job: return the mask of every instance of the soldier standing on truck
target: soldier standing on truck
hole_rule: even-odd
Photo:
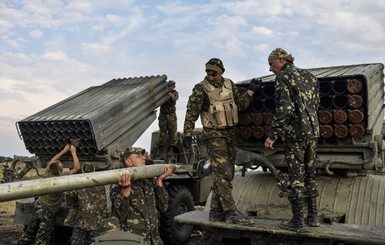
[[[160,106],[160,112],[158,120],[159,120],[159,148],[158,152],[161,154],[163,153],[167,138],[167,133],[169,137],[169,146],[166,153],[175,153],[177,142],[177,126],[176,103],[177,99],[178,101],[179,95],[175,88],[175,81],[170,80],[167,84],[169,100]]]
[[[319,226],[319,220],[317,215],[316,198],[318,195],[317,185],[315,177],[316,148],[319,135],[318,109],[320,100],[319,95],[319,85],[316,77],[309,72],[294,66],[294,57],[281,48],[277,48],[271,52],[268,58],[268,62],[270,67],[270,71],[276,74],[275,84],[276,96],[276,110],[272,125],[272,130],[269,136],[265,141],[265,147],[269,149],[273,149],[273,145],[280,135],[284,135],[285,158],[288,168],[289,182],[288,198],[292,207],[293,218],[289,221],[285,221],[280,224],[282,228],[299,232],[305,229],[305,221],[308,226],[316,227]],[[303,209],[305,199],[308,207],[308,214],[304,221]]]
[[[113,187],[110,194],[112,205],[112,212],[119,220],[121,225],[121,229],[144,237],[145,244],[151,245],[162,245],[163,243],[160,237],[159,230],[159,212],[166,212],[168,207],[168,193],[166,189],[163,185],[163,180],[172,174],[172,168],[167,164],[163,174],[156,178],[152,178],[148,179],[131,181],[131,177],[129,173],[122,174],[118,181],[118,186]],[[122,160],[125,167],[130,168],[130,167],[145,166],[145,161],[144,150],[140,148],[132,147],[124,151],[122,156]]]
[[[64,193],[61,192],[40,196],[35,203],[32,218],[27,228],[23,233],[17,244],[21,245],[32,244],[46,245],[50,244],[52,234],[54,230],[56,218],[56,215],[60,210],[63,199]],[[61,175],[76,174],[80,169],[80,165],[76,150],[77,143],[68,144],[57,154],[51,159],[45,171],[44,177],[56,177]],[[63,164],[59,160],[66,152],[71,152],[73,160],[73,167],[70,171],[63,172]]]
[[[85,188],[68,192],[65,195],[65,200],[69,209],[69,212],[66,218],[65,223],[73,227],[71,239],[71,245],[90,245],[99,234],[97,230],[97,222],[102,219],[107,217],[107,207],[106,186],[94,186],[96,187]],[[91,163],[84,163],[82,167],[82,172],[86,173],[95,172],[95,166]]]
[[[242,111],[247,109],[252,99],[252,95],[257,88],[257,84],[251,82],[249,90],[244,95],[240,95],[239,91],[233,82],[229,79],[221,77],[225,70],[221,60],[217,58],[211,58],[205,65],[206,76],[204,80],[194,86],[192,94],[189,98],[187,108],[184,125],[184,135],[183,144],[185,148],[190,148],[192,143],[192,133],[197,119],[200,115],[203,127],[203,136],[205,140],[207,152],[209,156],[214,176],[212,190],[212,196],[209,215],[209,221],[225,221],[230,223],[245,224],[249,224],[254,223],[252,219],[237,210],[232,194],[232,182],[234,175],[234,161],[236,152],[235,143],[235,136],[234,129],[238,122],[238,110]]]

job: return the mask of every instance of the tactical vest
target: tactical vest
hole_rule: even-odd
[[[232,84],[231,80],[225,79],[222,88],[217,88],[209,83],[207,80],[203,80],[200,84],[208,96],[210,104],[207,111],[201,111],[201,120],[203,127],[217,129],[222,129],[234,126],[238,124],[238,108],[234,100]]]

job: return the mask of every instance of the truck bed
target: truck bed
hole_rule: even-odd
[[[243,225],[229,224],[225,222],[210,222],[208,219],[208,211],[192,211],[176,216],[174,220],[177,223],[189,224],[201,227],[206,230],[210,228],[214,230],[215,234],[220,234],[224,238],[239,239],[244,238],[248,238],[252,240],[260,240],[274,236],[285,241],[290,240],[294,240],[311,241],[315,244],[322,244],[322,242],[331,241],[337,241],[352,244],[384,244],[385,238],[385,228],[383,227],[364,226],[343,224],[321,224],[319,228],[308,227],[307,232],[299,233],[286,230],[279,227],[281,220],[275,220],[256,218],[254,224],[246,226]]]

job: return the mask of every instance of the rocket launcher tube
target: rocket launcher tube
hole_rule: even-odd
[[[77,174],[46,178],[22,181],[0,184],[0,202],[8,201],[43,195],[59,192],[63,192],[85,188],[117,183],[121,175],[126,172],[130,172],[132,175],[132,180],[136,180],[145,179],[162,175],[166,164],[156,164],[152,165],[142,166],[137,167],[125,168],[110,170],[88,173]],[[180,168],[178,165],[170,164],[173,170]]]

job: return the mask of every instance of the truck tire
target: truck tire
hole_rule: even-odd
[[[172,186],[168,189],[169,195],[169,205],[168,209],[165,213],[161,215],[160,234],[162,239],[165,244],[181,245],[185,244],[190,237],[193,230],[193,225],[181,224],[176,224],[174,221],[174,217],[189,211],[193,211],[195,209],[192,194],[185,186]]]

